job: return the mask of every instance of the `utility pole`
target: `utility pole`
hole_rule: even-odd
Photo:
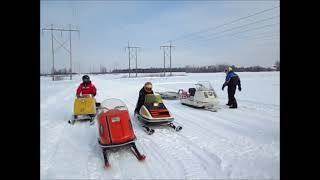
[[[70,44],[70,72],[71,70],[70,75],[70,80],[72,80],[72,71],[73,73],[72,66],[72,50],[71,46],[72,48],[71,43],[72,45],[71,40],[71,24],[69,24],[69,30]]]
[[[129,59],[129,79],[130,77],[130,70],[131,72],[130,65],[130,48],[129,50],[130,46],[128,41],[128,45],[127,49],[128,47]]]
[[[171,46],[172,48],[171,44],[171,40],[170,42],[170,49],[169,47],[170,51],[170,76],[172,76],[172,72],[171,61]]]
[[[53,24],[51,24],[51,28],[52,42],[52,79],[54,82],[54,70],[55,72],[54,65],[54,55],[53,40]]]
[[[137,48],[135,48],[135,52],[136,54],[135,58],[136,62],[136,78],[137,76]]]
[[[171,60],[171,48],[174,47],[176,47],[171,45],[171,41],[170,40],[170,45],[168,46],[160,46],[160,51],[162,47],[164,51],[164,77],[165,75],[166,70],[165,67],[165,60],[166,56],[169,56],[170,59],[170,74],[172,77],[172,74],[171,63],[172,65]],[[169,55],[168,55],[166,51],[168,48],[169,50]]]
[[[80,33],[80,31],[76,29],[71,29],[71,24],[69,24],[69,29],[58,28],[54,28],[53,25],[54,24],[51,24],[51,28],[42,28],[42,31],[51,31],[52,43],[52,80],[54,80],[54,46],[53,39],[58,43],[61,45],[55,50],[57,50],[62,47],[68,52],[69,52],[70,60],[70,81],[72,78],[72,47],[71,34],[72,32],[76,32]],[[60,42],[54,37],[53,32],[54,31],[59,31],[62,35],[62,32],[67,31],[69,32],[69,49],[64,46],[64,45],[66,42],[66,41],[62,43]]]
[[[136,73],[136,78],[137,76],[137,49],[141,48],[140,47],[136,47],[132,46],[129,45],[129,41],[128,44],[128,46],[124,48],[128,49],[129,59],[129,79],[131,76],[131,57],[135,58],[136,64],[136,71],[135,69]],[[135,53],[130,53],[133,52]]]
[[[166,73],[165,64],[165,47],[164,50],[164,78],[165,76],[165,71]]]

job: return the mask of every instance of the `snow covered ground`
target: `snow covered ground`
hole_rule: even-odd
[[[74,80],[52,81],[50,77],[41,77],[41,179],[48,179],[153,179],[266,179],[279,179],[280,163],[280,147],[279,143],[280,129],[280,87],[279,72],[264,72],[254,73],[244,72],[239,74],[242,82],[242,92],[235,92],[238,103],[238,109],[228,109],[225,105],[227,101],[227,90],[220,90],[225,78],[225,73],[195,74],[186,74],[186,76],[160,77],[121,78],[124,74],[114,75],[92,75],[91,79],[98,89],[96,99],[100,102],[107,98],[118,98],[124,101],[128,107],[131,115],[133,127],[138,139],[136,143],[139,150],[147,156],[145,161],[139,163],[129,150],[123,149],[110,153],[109,157],[111,165],[110,169],[104,169],[100,148],[97,143],[97,125],[90,126],[86,123],[71,125],[67,123],[72,114],[76,88],[81,81],[81,76],[75,76]],[[160,128],[151,136],[146,134],[139,126],[133,116],[133,112],[138,96],[138,92],[146,81],[151,81],[154,85],[154,91],[177,91],[181,88],[186,89],[193,86],[196,82],[205,80],[210,81],[220,99],[221,110],[217,112],[212,112],[199,109],[194,109],[180,104],[178,100],[164,100],[165,104],[175,117],[175,122],[180,124],[184,127],[179,133],[167,128]]]

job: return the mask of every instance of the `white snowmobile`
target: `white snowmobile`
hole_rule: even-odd
[[[188,92],[181,89],[179,89],[178,93],[178,97],[181,103],[184,105],[190,106],[198,108],[203,108],[210,111],[216,112],[218,109],[219,102],[217,98],[217,95],[210,83],[211,82],[205,81],[200,81],[196,84],[196,88],[190,88],[189,87]]]

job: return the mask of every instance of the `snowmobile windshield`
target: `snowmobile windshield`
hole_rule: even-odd
[[[119,99],[115,99],[114,98],[110,99],[107,99],[102,102],[101,105],[102,108],[106,108],[108,110],[116,109],[119,110],[128,110],[128,109],[124,102]]]
[[[145,103],[163,103],[162,100],[161,96],[159,95],[151,94],[147,94],[149,95],[146,95],[145,99]]]
[[[210,83],[211,82],[205,81],[199,81],[196,85],[197,89],[199,90],[208,91],[213,90],[213,88]]]

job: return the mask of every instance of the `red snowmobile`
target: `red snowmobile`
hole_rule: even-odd
[[[107,151],[112,148],[118,148],[121,146],[128,146],[138,160],[143,160],[147,157],[140,153],[137,148],[135,144],[136,137],[133,130],[128,110],[125,104],[121,100],[117,99],[107,99],[101,103],[101,105],[98,110],[97,118],[99,135],[98,142],[102,149],[104,160],[105,166],[108,167],[110,166],[108,159]]]

